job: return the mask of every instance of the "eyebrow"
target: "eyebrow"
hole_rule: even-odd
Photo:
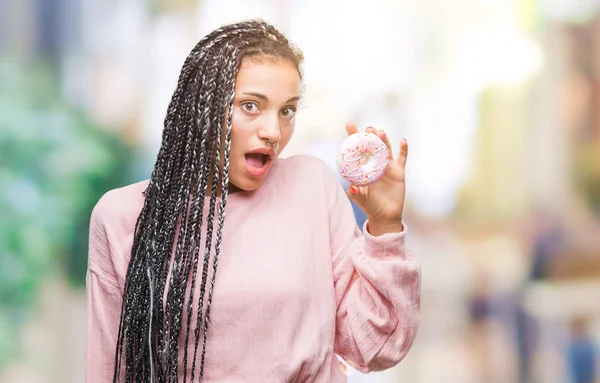
[[[256,97],[265,101],[269,101],[269,98],[265,95],[260,93],[252,92],[243,92],[242,94]],[[285,103],[289,103],[295,101],[297,101],[301,98],[298,96],[294,96],[286,101]]]

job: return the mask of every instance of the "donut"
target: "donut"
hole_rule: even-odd
[[[389,162],[389,152],[387,146],[377,135],[370,133],[355,133],[346,138],[341,145],[338,160],[338,168],[342,177],[352,185],[364,186],[372,183],[380,179],[385,172]]]

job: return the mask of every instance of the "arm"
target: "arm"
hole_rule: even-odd
[[[113,381],[115,350],[117,340],[122,298],[121,290],[118,286],[112,262],[112,254],[104,222],[98,204],[92,213],[89,234],[89,249],[88,270],[86,278],[87,310],[86,355],[86,383],[107,383]]]
[[[332,173],[326,179],[330,225],[330,239],[336,300],[336,323],[335,352],[353,367],[362,372],[382,370],[393,367],[402,360],[410,348],[417,332],[420,310],[420,268],[414,257],[405,250],[405,229],[401,224],[397,233],[384,231],[381,235],[375,236],[370,233],[369,221],[365,222],[364,235],[358,231],[350,202]]]

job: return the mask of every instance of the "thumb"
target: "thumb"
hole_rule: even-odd
[[[360,187],[353,185],[352,184],[349,188],[347,193],[349,198],[358,206],[362,208],[366,200],[366,197],[364,191]]]

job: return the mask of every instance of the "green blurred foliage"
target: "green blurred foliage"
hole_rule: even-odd
[[[147,4],[148,8],[153,15],[159,15],[170,12],[193,12],[199,8],[200,4],[198,0],[147,0]]]
[[[40,64],[30,65],[26,63],[0,59],[0,370],[17,351],[19,326],[34,313],[35,300],[47,276],[64,274],[74,286],[84,287],[87,264],[88,230],[91,210],[100,197],[108,190],[128,183],[135,155],[133,150],[116,137],[99,128],[81,111],[67,104],[61,96],[56,77],[51,69]]]
[[[589,140],[578,148],[574,163],[574,172],[576,185],[582,194],[585,200],[593,211],[600,217],[600,148],[597,142]]]

